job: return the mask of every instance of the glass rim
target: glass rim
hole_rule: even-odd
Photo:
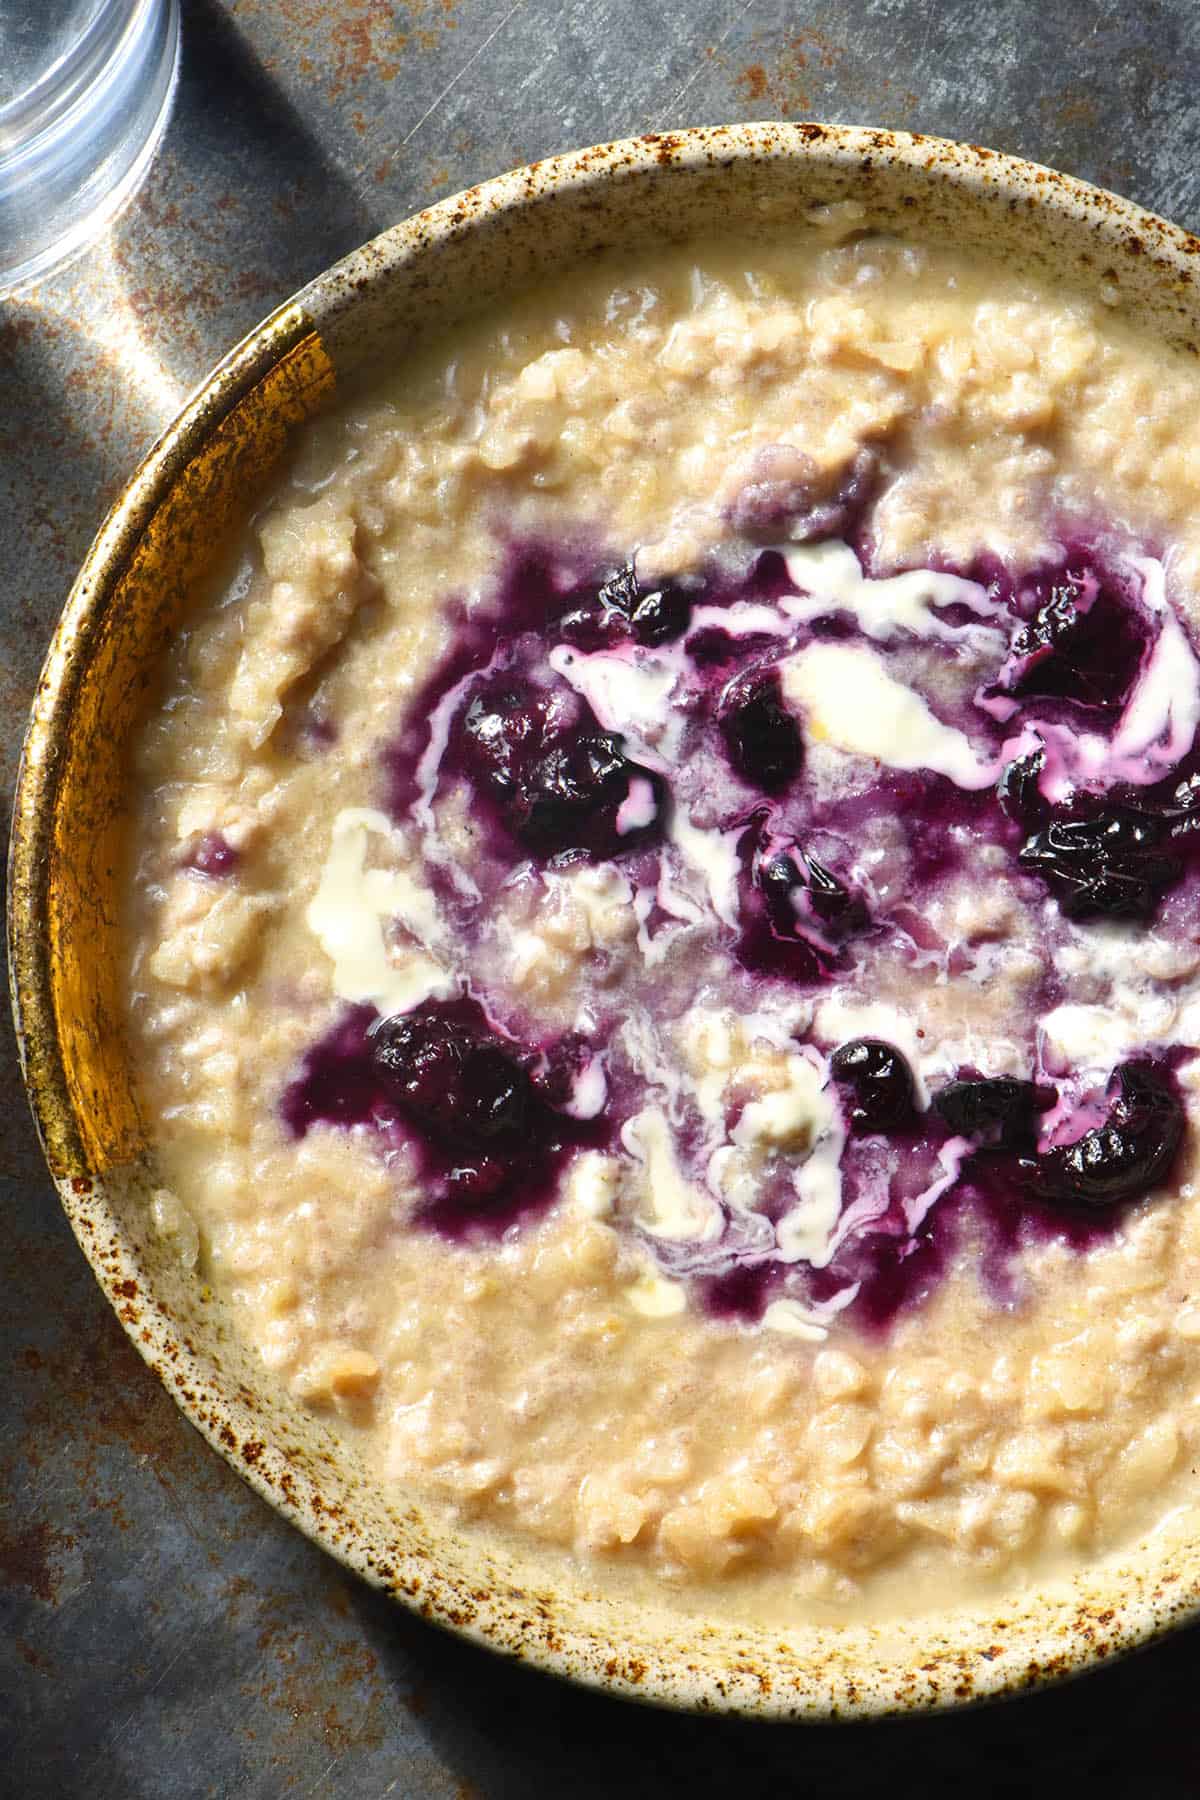
[[[158,8],[162,0],[104,0],[78,36],[30,86],[0,107],[0,139],[9,138],[9,148],[0,148],[0,170],[34,155],[73,126],[84,107],[90,103],[112,73],[123,65],[147,16]]]

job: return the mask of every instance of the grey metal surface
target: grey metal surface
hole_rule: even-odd
[[[0,307],[0,778],[11,784],[24,716],[51,625],[103,510],[141,453],[217,356],[299,283],[380,228],[457,187],[557,149],[650,129],[741,118],[810,117],[919,129],[986,143],[1065,167],[1200,228],[1200,7],[1193,1],[857,0],[258,0],[185,0],[184,64],[176,111],[146,188],[109,239],[27,298]],[[1192,1694],[1200,1672],[1200,1634],[1186,1635],[1063,1691],[961,1718],[810,1733],[661,1716],[556,1686],[425,1628],[352,1580],[274,1517],[202,1444],[140,1362],[101,1299],[61,1217],[31,1134],[6,1023],[0,1029],[0,1352],[8,1376],[0,1393],[0,1794],[130,1800],[208,1796],[603,1796],[813,1791],[839,1796],[1059,1794],[1070,1783],[1157,1800],[1200,1795]]]

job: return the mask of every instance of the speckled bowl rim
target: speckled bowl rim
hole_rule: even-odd
[[[1095,232],[1098,251],[1154,287],[1184,295],[1176,310],[1194,333],[1200,316],[1200,241],[1129,202],[1054,171],[980,147],[866,128],[801,123],[722,126],[656,134],[555,157],[457,194],[397,225],[316,278],[246,337],[200,386],[145,459],[101,526],[60,618],[37,691],[18,778],[9,864],[10,977],[20,1053],[33,1113],[54,1171],[51,1141],[71,1103],[62,1072],[44,932],[49,820],[54,805],[56,752],[91,652],[91,632],[128,562],[131,549],[195,453],[236,404],[314,328],[333,341],[353,334],[356,310],[397,266],[505,211],[663,169],[696,170],[734,162],[810,161],[844,173],[892,164],[948,188],[1000,195],[1008,209],[1035,209]],[[553,1575],[542,1590],[466,1594],[470,1584],[459,1570],[408,1580],[403,1548],[388,1562],[301,1476],[290,1475],[280,1447],[251,1438],[241,1394],[224,1390],[199,1344],[174,1329],[169,1309],[144,1292],[144,1266],[107,1201],[103,1181],[61,1168],[54,1175],[69,1221],[125,1331],[192,1423],[268,1504],[350,1568],[440,1625],[534,1666],[613,1693],[680,1709],[813,1721],[922,1712],[1005,1695],[1081,1672],[1194,1619],[1200,1609],[1200,1545],[1189,1539],[1171,1567],[1143,1567],[1145,1545],[1080,1597],[1074,1622],[1061,1609],[1052,1635],[1039,1631],[1035,1593],[1009,1605],[1009,1640],[989,1647],[982,1623],[969,1643],[922,1620],[905,1677],[869,1656],[870,1630],[844,1633],[852,1654],[831,1643],[802,1667],[785,1643],[737,1660],[738,1631],[723,1622],[685,1624],[683,1635],[722,1646],[685,1663],[671,1629],[647,1649],[632,1630],[630,1646],[556,1623]],[[798,1627],[811,1646],[821,1635]]]

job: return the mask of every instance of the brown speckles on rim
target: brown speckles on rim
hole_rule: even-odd
[[[544,162],[443,201],[330,270],[235,352],[134,478],[77,586],[43,678],[14,847],[14,969],[35,1107],[46,1136],[71,1113],[45,963],[37,954],[48,843],[40,825],[54,798],[53,758],[69,744],[76,690],[87,683],[97,621],[112,602],[129,559],[191,465],[306,331],[343,378],[460,294],[504,293],[550,255],[558,266],[591,248],[666,229],[679,235],[729,211],[730,200],[776,203],[786,219],[816,201],[861,196],[877,221],[936,235],[999,235],[1036,268],[1057,268],[1145,307],[1177,342],[1197,337],[1200,242],[1100,191],[980,147],[809,122],[669,132]],[[382,1496],[336,1448],[324,1425],[291,1407],[241,1350],[220,1301],[189,1282],[145,1236],[144,1175],[97,1171],[79,1151],[61,1163],[60,1190],[74,1230],[135,1343],[191,1420],[264,1497],[360,1574],[422,1613],[519,1658],[665,1704],[783,1717],[858,1717],[952,1705],[1051,1679],[1140,1643],[1195,1611],[1200,1581],[1193,1554],[1176,1570],[1135,1560],[1063,1601],[1033,1592],[1009,1616],[932,1622],[908,1649],[888,1649],[865,1629],[778,1633],[628,1610],[614,1628],[611,1598],[599,1603],[579,1577],[559,1569],[554,1593],[535,1552],[480,1537],[398,1492]],[[155,1430],[126,1398],[127,1353],[116,1334],[99,1344],[82,1335],[71,1356],[111,1357],[110,1404],[86,1431],[120,1438],[165,1481],[185,1465],[187,1482],[204,1478],[187,1432]],[[342,30],[343,60],[318,64],[349,85],[371,57],[392,57],[396,11],[358,0],[335,8],[324,1],[313,10],[314,30]],[[790,71],[753,63],[742,74],[747,97],[802,112],[803,80],[838,48],[808,35],[792,42]],[[0,1575],[52,1599],[71,1546],[33,1525],[0,1552]],[[311,1681],[302,1693],[281,1674],[271,1698],[318,1712],[331,1745],[342,1742],[337,1698]],[[444,9],[413,0],[403,27],[414,36],[451,24]],[[67,1361],[43,1377],[69,1393],[79,1370]],[[270,1597],[230,1592],[229,1603],[272,1609]],[[23,1453],[31,1467],[40,1452],[35,1429]]]

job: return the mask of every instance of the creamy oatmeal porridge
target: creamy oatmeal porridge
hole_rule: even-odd
[[[269,1370],[365,1453],[384,1483],[419,1485],[475,1516],[584,1556],[598,1572],[776,1613],[909,1609],[1106,1553],[1183,1502],[1200,1440],[1200,1208],[1189,1119],[1200,1082],[1200,668],[1192,644],[1200,625],[1200,373],[1090,302],[957,257],[857,233],[853,208],[817,216],[790,244],[706,244],[593,267],[423,349],[311,430],[214,597],[180,631],[137,748],[128,995],[142,1106],[158,1152],[155,1225],[230,1303]]]

